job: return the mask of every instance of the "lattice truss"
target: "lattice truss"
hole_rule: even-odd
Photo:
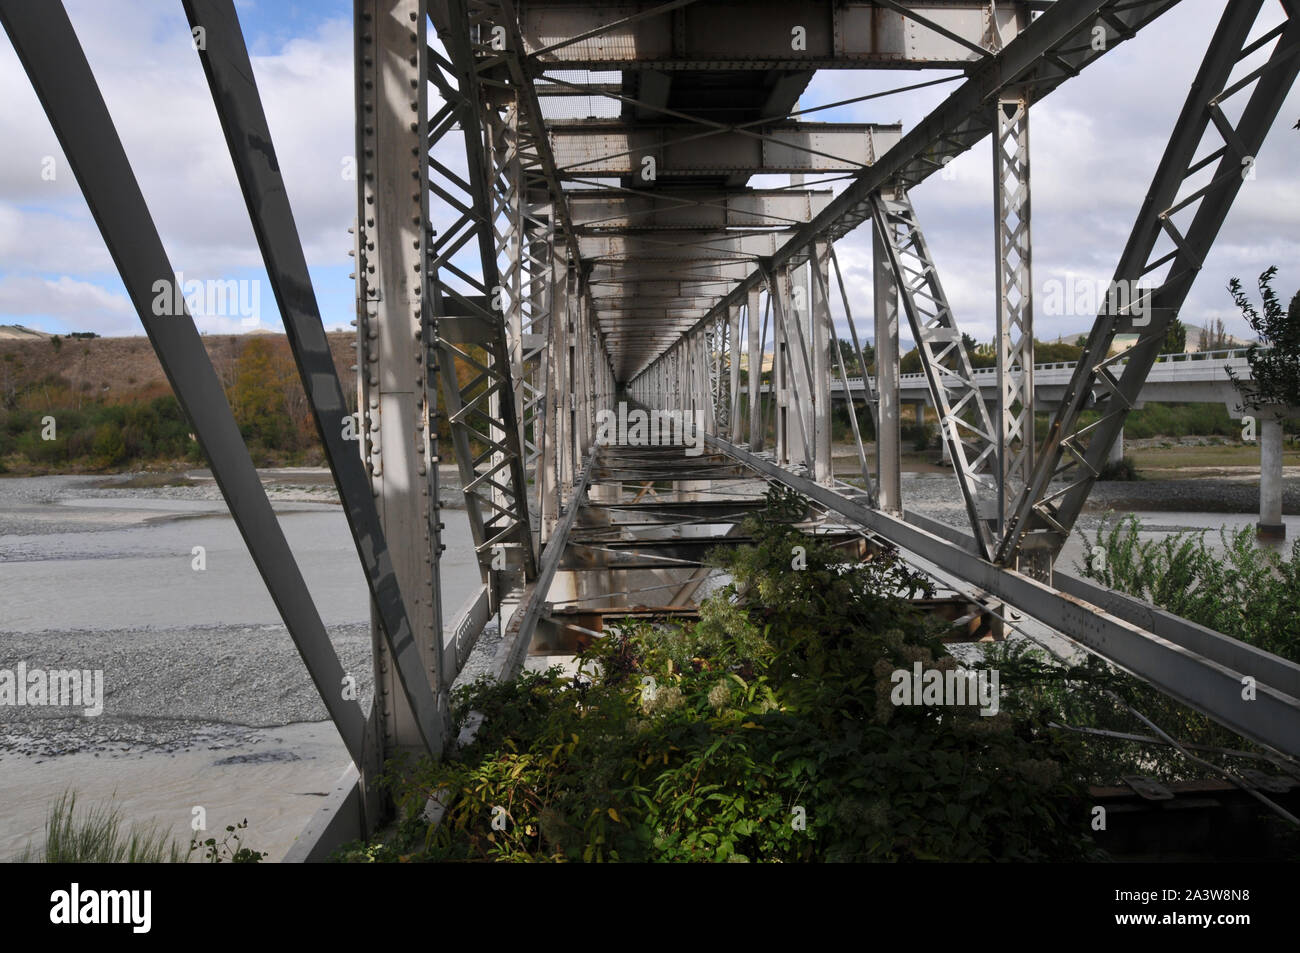
[[[903,308],[915,339],[942,430],[957,473],[966,508],[985,548],[992,542],[987,522],[996,516],[996,501],[1000,482],[994,469],[1000,438],[990,419],[979,384],[974,379],[971,362],[914,209],[905,192],[889,198],[878,192],[873,201],[875,226],[883,237]]]
[[[999,384],[998,403],[998,463],[999,491],[996,533],[1000,536],[1004,529],[1006,497],[1021,490],[1028,482],[1033,463],[1035,436],[1033,325],[1033,301],[1029,137],[1029,107],[1026,99],[1002,99],[995,107],[996,131],[993,142],[995,231],[998,299],[996,340]]]
[[[1170,324],[1176,317],[1238,192],[1252,175],[1258,151],[1300,69],[1300,9],[1294,0],[1266,4],[1271,11],[1281,10],[1281,22],[1260,23],[1265,0],[1244,0],[1229,4],[1214,35],[1111,283],[1111,287],[1032,473],[1032,479],[1015,499],[1010,524],[998,551],[1000,560],[1013,560],[1019,550],[1055,555],[1064,543],[1157,356]],[[1082,411],[1092,408],[1100,412],[1095,422],[1083,424]],[[1136,335],[1128,346],[1115,347],[1118,334]]]
[[[528,257],[520,252],[529,242],[527,209],[520,200],[523,188],[520,138],[514,108],[502,116],[489,106],[494,63],[490,30],[499,11],[454,0],[429,9],[446,55],[428,48],[428,77],[442,105],[429,116],[429,188],[433,196],[457,217],[432,240],[428,272],[441,364],[441,392],[449,420],[480,565],[486,571],[503,568],[503,554],[530,577],[537,569],[526,487],[522,409],[524,403],[522,326],[533,315]],[[438,148],[455,129],[462,133],[464,169],[451,167],[459,150]],[[456,257],[464,248],[473,266]]]

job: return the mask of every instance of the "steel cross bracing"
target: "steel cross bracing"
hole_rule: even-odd
[[[471,34],[484,18],[472,17],[464,0],[452,0],[429,8],[446,53],[445,57],[415,39],[397,56],[410,63],[412,88],[422,88],[426,76],[443,99],[443,106],[427,120],[427,133],[416,115],[411,123],[420,133],[428,159],[427,190],[441,203],[459,214],[450,227],[431,240],[431,254],[425,268],[434,315],[428,327],[438,344],[440,382],[478,557],[485,579],[505,567],[505,556],[530,579],[536,572],[534,540],[529,513],[521,419],[511,347],[501,312],[513,301],[499,271],[499,255],[514,234],[523,239],[523,210],[510,205],[504,210],[493,204],[510,191],[514,142],[493,138],[494,125],[485,119],[484,43],[475,44]],[[437,146],[458,126],[467,164],[462,176],[437,156]],[[477,249],[476,275],[453,260],[472,240],[467,255]],[[423,176],[414,180],[415,196],[424,197]],[[412,3],[418,19],[424,14],[421,3]],[[427,212],[418,224],[429,229]],[[522,340],[513,355],[521,359]],[[523,268],[519,255],[512,260]]]
[[[551,456],[551,475],[540,479],[538,468],[546,460],[546,415],[565,412],[558,406],[567,399],[577,401],[577,413],[589,423],[595,406],[612,394],[613,382],[603,345],[587,355],[585,339],[590,330],[590,296],[584,272],[576,270],[576,284],[567,273],[578,262],[579,248],[561,188],[532,78],[523,61],[516,14],[510,2],[477,2],[461,5],[432,4],[431,13],[440,24],[449,59],[458,45],[445,39],[457,23],[467,23],[474,38],[472,71],[477,78],[479,95],[474,104],[487,145],[483,151],[492,162],[492,228],[497,257],[493,302],[504,313],[514,408],[501,406],[501,395],[494,395],[495,413],[514,416],[523,453],[524,481],[534,486],[532,534],[539,545],[564,491],[556,482],[559,457],[579,458],[583,450],[574,444]],[[583,342],[575,365],[580,375],[566,381],[545,358],[552,353],[551,327],[561,336],[575,335]],[[562,300],[577,312],[553,320],[554,302]],[[547,401],[553,382],[558,386],[554,403]],[[569,427],[570,437],[581,436]]]
[[[1002,391],[996,410],[996,423],[970,383],[969,367],[949,308],[938,307],[937,333],[956,335],[953,348],[942,347],[937,367],[933,347],[919,346],[977,540],[984,553],[1015,561],[1025,554],[1006,546],[1002,535],[1017,524],[1011,517],[1017,493],[1023,494],[1034,462],[1032,390],[1032,308],[1028,173],[1028,103],[1037,101],[1172,6],[1170,2],[1085,4],[1063,0],[1052,5],[998,53],[970,69],[968,81],[940,107],[874,163],[807,225],[794,228],[790,237],[693,326],[687,335],[734,307],[781,264],[803,265],[810,241],[841,236],[869,216],[886,197],[906,203],[907,190],[988,134],[996,135],[995,165],[998,230],[999,323],[998,346]],[[895,279],[911,302],[909,317],[927,313],[915,308],[917,284],[901,280],[898,238],[905,236],[899,220],[891,241],[883,242]],[[1042,571],[1043,557],[1027,555]],[[884,424],[892,430],[895,414],[891,411]],[[943,410],[944,403],[958,408],[957,415]],[[921,270],[938,281],[933,267]]]
[[[1053,558],[1064,543],[1157,356],[1166,333],[1182,305],[1233,202],[1252,169],[1257,153],[1300,69],[1300,8],[1295,0],[1280,0],[1281,21],[1252,42],[1250,38],[1265,0],[1236,0],[1228,4],[1180,115],[1110,286],[1114,291],[1100,313],[1032,473],[1032,480],[1015,499],[1011,524],[997,555],[1006,563],[1021,551]],[[1239,64],[1258,51],[1268,53],[1266,63],[1234,79]],[[1114,352],[1115,337],[1122,333],[1137,333],[1136,343]],[[1081,413],[1094,402],[1101,418],[1092,424],[1081,424]],[[1235,124],[1225,108],[1241,107]],[[1064,479],[1066,486],[1054,489],[1051,482]]]
[[[935,405],[944,439],[950,451],[967,511],[982,551],[988,556],[994,544],[989,522],[995,521],[999,478],[993,467],[999,444],[958,327],[912,205],[904,192],[890,199],[878,192],[872,199],[876,230],[885,238],[884,245]]]
[[[1005,533],[1008,497],[1027,485],[1033,465],[1035,441],[1033,302],[1029,125],[1029,104],[1025,99],[1007,97],[994,105],[996,128],[993,144],[993,165],[997,315],[995,341],[998,377],[996,478],[998,490],[994,535],[1000,542]]]

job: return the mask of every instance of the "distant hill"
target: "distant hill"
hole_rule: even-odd
[[[1191,353],[1199,351],[1199,342],[1204,329],[1200,326],[1188,324],[1187,329],[1187,351]],[[1249,339],[1240,338],[1230,334],[1225,334],[1226,342],[1225,347],[1230,348],[1245,347],[1255,342]]]
[[[1195,353],[1199,351],[1199,342],[1204,329],[1201,326],[1186,324],[1186,347],[1187,353]],[[1225,348],[1234,348],[1245,347],[1255,342],[1249,339],[1240,338],[1230,334],[1226,334]],[[1129,346],[1137,339],[1137,335],[1117,335],[1111,353],[1115,353],[1118,348]],[[1086,338],[1088,334],[1087,330],[1078,332],[1063,334],[1057,339],[1057,343],[1074,343],[1081,337]]]
[[[148,337],[109,337],[81,340],[58,336],[59,346],[52,345],[49,334],[22,329],[28,333],[1,333],[17,327],[12,325],[0,327],[0,398],[45,383],[62,383],[75,392],[115,402],[157,396],[172,392]],[[283,334],[270,333],[263,335],[203,335],[203,341],[220,379],[229,385],[237,357],[248,340],[270,338],[276,350],[288,355],[288,342]],[[350,367],[355,361],[355,332],[329,332],[330,348],[345,392],[355,391],[356,378]]]
[[[44,339],[51,335],[16,324],[11,325],[0,325],[0,341]]]

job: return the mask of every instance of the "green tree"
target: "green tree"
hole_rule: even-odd
[[[1180,354],[1186,352],[1187,327],[1175,317],[1168,330],[1160,353],[1169,354]]]
[[[863,371],[856,354],[851,340],[840,338],[838,342],[840,354],[845,370],[846,376],[861,376]],[[862,344],[862,355],[868,366],[872,365],[874,361],[874,348],[869,344]]]
[[[1292,298],[1289,308],[1284,310],[1272,284],[1278,269],[1274,265],[1261,274],[1258,282],[1263,310],[1262,315],[1245,294],[1238,278],[1230,279],[1229,288],[1236,304],[1259,340],[1248,347],[1247,358],[1251,371],[1251,381],[1240,380],[1229,370],[1229,376],[1248,405],[1300,407],[1300,292]]]

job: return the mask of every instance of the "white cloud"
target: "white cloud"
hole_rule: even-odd
[[[61,327],[71,330],[92,330],[104,335],[140,334],[140,326],[133,309],[125,295],[111,292],[98,285],[64,275],[54,280],[28,276],[9,276],[0,278],[0,314],[39,314],[55,319]]]
[[[261,267],[261,258],[181,4],[69,0],[69,12],[174,268],[191,276],[224,279]],[[355,201],[354,183],[343,179],[341,160],[352,151],[352,38],[350,21],[324,22],[313,34],[291,40],[272,54],[252,59],[308,262],[313,268],[346,266]],[[33,278],[54,273],[100,283],[120,296],[121,289],[105,247],[35,95],[10,45],[0,42],[0,140],[7,144],[0,165],[0,276]],[[71,309],[44,292],[29,302],[6,300],[0,307],[0,322],[8,315],[46,316],[55,324]],[[54,158],[55,178],[42,177],[47,155]],[[199,318],[199,327],[217,332],[219,320]],[[269,323],[275,323],[273,302],[268,301]],[[126,331],[139,333],[138,320]]]

